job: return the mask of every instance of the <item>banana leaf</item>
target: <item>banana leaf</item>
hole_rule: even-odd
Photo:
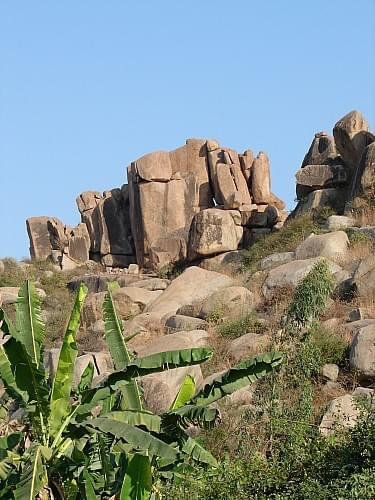
[[[136,453],[129,462],[124,478],[120,495],[120,500],[148,500],[152,489],[152,482],[151,465],[149,457],[137,454]]]
[[[42,320],[41,311],[41,301],[33,283],[27,280],[20,288],[16,306],[16,331],[11,334],[16,335],[16,339],[24,346],[33,363],[38,369],[41,362],[41,349],[42,351],[45,335],[45,328]]]
[[[94,364],[90,361],[84,370],[77,388],[77,393],[80,394],[85,390],[90,388],[91,387],[94,373]]]
[[[204,406],[186,405],[175,410],[171,410],[161,415],[162,425],[162,429],[165,430],[172,428],[175,426],[182,428],[187,428],[191,425],[199,426],[205,429],[210,429],[220,422],[220,411],[216,408],[209,408]]]
[[[191,375],[187,374],[183,382],[180,387],[178,392],[170,408],[172,411],[183,406],[194,396],[196,389],[195,379]]]
[[[206,406],[248,385],[265,376],[282,363],[282,354],[278,352],[269,352],[271,353],[261,354],[250,360],[245,361],[230,369],[213,380],[210,384],[206,384],[191,400],[189,404],[201,406]]]
[[[75,362],[78,354],[78,349],[76,343],[76,338],[80,323],[80,319],[81,311],[89,289],[82,283],[78,290],[68,326],[65,334],[60,352],[57,369],[54,379],[52,390],[50,405],[49,430],[52,437],[56,436],[68,411],[74,373]]]
[[[3,343],[0,347],[0,378],[2,379],[4,386],[11,397],[15,399],[20,406],[26,406],[29,398],[26,391],[22,390],[18,387],[17,383],[12,371],[12,367],[5,350]],[[7,343],[13,339],[8,338]]]
[[[133,360],[123,369],[112,373],[100,384],[101,387],[110,386],[117,386],[118,382],[129,381],[135,378],[171,369],[199,364],[210,359],[212,355],[212,350],[205,348],[192,348],[186,349],[171,351],[157,353],[144,357]]]
[[[35,500],[36,495],[40,492],[47,483],[47,473],[42,461],[41,449],[37,446],[32,452],[26,467],[22,474],[21,478],[14,492],[14,496],[15,500]]]
[[[140,426],[144,427],[148,430],[156,433],[160,432],[160,428],[161,420],[160,416],[154,414],[145,410],[141,411],[133,410],[124,410],[122,411],[115,411],[107,413],[106,416],[108,418],[112,418],[115,420],[121,421],[133,426]]]
[[[133,446],[137,450],[146,451],[150,454],[166,458],[177,459],[178,451],[146,431],[123,422],[121,422],[112,418],[102,417],[87,420],[83,423],[86,427],[95,429],[106,434],[110,434],[118,439],[122,439]]]
[[[113,301],[112,292],[113,285],[109,285],[108,290],[103,303],[103,311],[105,327],[105,338],[114,363],[115,369],[121,370],[132,361],[124,339],[122,320],[118,315]],[[121,386],[121,391],[123,395],[122,409],[131,409],[142,410],[139,388],[136,380],[132,380],[127,384]]]

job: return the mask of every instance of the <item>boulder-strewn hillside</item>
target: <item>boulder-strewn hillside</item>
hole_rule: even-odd
[[[157,353],[202,347],[214,349],[214,356],[206,363],[185,366],[139,377],[144,407],[160,415],[171,407],[187,374],[194,379],[197,390],[206,388],[214,380],[226,380],[232,367],[239,372],[250,358],[270,350],[283,352],[283,364],[267,380],[249,379],[239,390],[230,389],[214,407],[219,409],[221,422],[215,429],[203,430],[191,425],[187,432],[198,439],[219,461],[217,468],[186,468],[175,483],[156,460],[152,477],[161,498],[222,499],[285,499],[375,498],[375,275],[374,136],[360,113],[352,111],[335,125],[333,136],[317,133],[296,175],[298,204],[291,216],[287,218],[283,202],[270,192],[269,158],[262,152],[255,159],[249,150],[241,155],[212,141],[188,140],[186,145],[170,153],[158,152],[143,156],[128,168],[128,185],[103,193],[84,192],[76,199],[83,220],[74,230],[54,218],[42,217],[27,219],[33,261],[18,263],[9,258],[0,262],[0,306],[13,318],[20,285],[27,279],[34,280],[41,299],[47,334],[46,368],[51,378],[55,372],[69,309],[81,282],[88,288],[77,339],[79,352],[73,377],[76,388],[90,361],[94,368],[93,386],[101,383],[116,368],[107,347],[103,309],[109,283],[116,281],[118,286],[109,286],[132,358],[137,359]],[[16,428],[25,423],[18,409],[10,406],[0,433],[5,435],[10,424]],[[4,329],[2,343],[10,337]]]

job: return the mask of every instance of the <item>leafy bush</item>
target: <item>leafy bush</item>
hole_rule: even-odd
[[[289,308],[287,315],[287,320],[289,324],[293,324],[299,327],[303,327],[311,323],[319,317],[324,311],[327,301],[333,290],[333,279],[326,261],[322,260],[317,263],[298,285],[296,288],[291,306]]]
[[[260,334],[264,332],[265,328],[264,324],[259,321],[256,316],[255,312],[251,312],[239,318],[231,320],[228,320],[222,323],[217,327],[217,331],[222,335],[233,339],[241,336],[247,333],[255,333]]]

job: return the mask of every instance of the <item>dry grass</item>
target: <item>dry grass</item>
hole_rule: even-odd
[[[369,206],[368,206],[361,208],[362,209],[353,210],[351,214],[347,214],[352,217],[353,217],[358,225],[363,226],[375,226],[375,207]]]

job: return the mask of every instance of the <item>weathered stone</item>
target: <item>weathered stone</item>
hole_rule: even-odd
[[[320,256],[335,261],[342,259],[347,253],[349,245],[349,241],[348,237],[344,231],[338,231],[319,235],[312,233],[296,248],[295,257],[298,260],[302,260]]]
[[[132,286],[139,288],[143,288],[150,291],[165,290],[169,285],[171,280],[159,278],[148,278],[132,283]]]
[[[314,209],[318,209],[322,207],[328,207],[332,208],[338,212],[342,213],[345,207],[346,195],[345,191],[340,190],[335,188],[327,188],[325,189],[315,190],[307,195],[307,197],[299,202],[293,213],[295,215],[300,215],[311,212]]]
[[[173,401],[183,381],[187,374],[193,376],[198,386],[203,382],[203,377],[201,372],[200,365],[183,368],[174,369],[140,378],[147,407],[158,414],[168,409]],[[158,338],[154,342],[143,349],[137,351],[137,356],[142,357],[161,352],[182,349],[207,346],[209,339],[209,335],[206,331],[194,330],[196,331],[180,332]]]
[[[309,165],[331,165],[336,164],[341,161],[337,152],[335,142],[333,137],[324,132],[320,132],[316,133],[311,145],[302,163],[301,168],[303,168]]]
[[[89,294],[85,301],[82,310],[81,317],[81,321],[82,327],[86,329],[93,325],[103,317],[102,308],[106,292],[101,292],[99,293]]]
[[[143,180],[147,181],[151,181],[166,182],[170,180],[172,175],[172,167],[169,154],[168,152],[161,151],[157,151],[152,153],[144,155],[135,162],[135,166],[137,175]]]
[[[361,260],[353,276],[353,282],[354,288],[357,294],[363,297],[367,297],[375,288],[375,255],[371,254]]]
[[[188,316],[180,315],[176,314],[169,317],[165,324],[165,325],[169,330],[178,331],[203,330],[207,329],[208,323],[202,319]]]
[[[120,255],[133,255],[134,251],[130,229],[130,225],[128,203],[124,195],[128,192],[125,186],[122,190],[118,189],[114,189],[104,192],[104,197],[100,200],[96,209],[99,215],[100,247],[100,252],[102,256],[109,254]]]
[[[280,287],[291,286],[295,287],[299,282],[302,279],[309,273],[316,263],[324,259],[327,263],[330,270],[333,274],[341,270],[339,266],[328,260],[321,257],[317,257],[304,260],[295,260],[272,269],[269,273],[263,285],[262,289],[263,295],[267,298],[273,295],[274,290]]]
[[[248,184],[248,186],[251,186],[251,179],[252,175],[251,171],[254,159],[254,155],[252,151],[253,150],[248,149],[243,153],[244,154],[239,156],[241,168],[246,181]]]
[[[225,209],[235,209],[243,205],[247,205],[251,204],[251,200],[246,181],[238,164],[230,164],[218,163],[216,167],[217,185],[223,201]]]
[[[344,216],[334,215],[332,215],[327,218],[326,224],[326,228],[330,231],[336,231],[342,229],[344,229],[355,226],[355,222],[352,218]]]
[[[199,312],[199,317],[205,319],[215,312],[219,312],[224,316],[241,316],[247,313],[254,308],[255,302],[255,298],[254,294],[244,287],[236,286],[232,286],[222,290],[218,290],[205,299],[202,304],[201,308]]]
[[[352,395],[348,394],[337,398],[330,402],[326,412],[323,417],[319,429],[324,436],[328,436],[332,434],[337,430],[344,428],[350,428],[354,427],[360,414],[360,411],[357,407],[355,399]]]
[[[80,284],[83,283],[88,287],[89,293],[94,293],[103,292],[107,290],[107,286],[109,282],[117,281],[121,287],[134,286],[140,287],[135,282],[139,283],[139,276],[123,275],[118,276],[106,274],[90,274],[76,277],[69,281],[67,285],[70,290],[74,292],[78,290]]]
[[[80,264],[78,262],[71,258],[65,253],[63,253],[60,258],[59,261],[60,268],[64,271],[68,271],[76,269]]]
[[[253,202],[257,204],[266,204],[270,203],[271,199],[270,186],[270,172],[269,161],[268,157],[265,152],[260,152],[255,159],[253,163],[252,169],[251,190]]]
[[[283,253],[278,253],[272,254],[268,256],[261,260],[259,265],[261,270],[267,270],[277,266],[280,265],[290,262],[295,259],[295,253],[293,252],[281,252]]]
[[[362,205],[367,206],[369,202],[374,200],[375,196],[375,137],[374,140],[364,151],[360,161],[358,169],[357,169],[353,183],[353,206],[360,209]]]
[[[309,192],[320,189],[339,186],[345,184],[347,180],[347,173],[345,168],[341,165],[308,165],[298,170],[295,176],[297,183],[297,195],[298,199],[304,198]]]
[[[334,127],[333,132],[337,149],[341,155],[346,165],[350,170],[353,177],[364,149],[371,141],[371,134],[368,133],[369,129],[369,125],[360,112],[356,111],[351,111],[337,122]]]
[[[280,211],[283,211],[286,207],[286,205],[284,201],[271,192],[270,195],[270,199],[269,203],[274,206]]]
[[[47,221],[47,228],[49,235],[51,245],[53,250],[60,250],[62,253],[69,244],[69,236],[68,234],[71,228],[64,225],[60,220],[55,218],[52,218]]]
[[[271,338],[267,335],[261,335],[254,333],[250,332],[250,333],[243,332],[244,334],[230,342],[228,349],[228,353],[230,357],[234,363],[253,357],[262,352],[267,350],[271,342]]]
[[[86,263],[89,259],[90,243],[90,239],[86,224],[81,223],[69,232],[68,238],[67,253],[70,258],[81,264]]]
[[[338,377],[339,372],[339,368],[336,364],[328,363],[329,364],[324,364],[322,368],[322,375],[325,380],[333,382],[336,382]]]
[[[130,264],[128,268],[128,272],[129,274],[138,275],[139,273],[139,268],[138,264]]]
[[[366,327],[370,325],[375,325],[375,319],[366,319],[362,320],[358,320],[351,322],[345,323],[342,325],[354,335],[360,331],[361,329]]]
[[[77,197],[76,202],[81,215],[82,222],[86,224],[90,239],[90,252],[93,254],[100,254],[100,248],[101,235],[100,224],[100,213],[97,207],[103,196],[98,192],[88,191],[82,193]]]
[[[361,378],[366,380],[375,381],[375,325],[370,325],[360,329],[354,338],[351,345],[349,358],[351,367],[356,370],[360,377]]]
[[[37,260],[46,260],[51,254],[52,247],[50,239],[50,234],[48,230],[47,222],[54,218],[43,216],[41,217],[32,217],[27,219],[26,222],[27,230],[30,242],[30,254],[32,259]]]
[[[368,310],[364,308],[360,307],[358,307],[349,312],[348,317],[349,322],[352,322],[361,320],[368,319],[371,317]]]
[[[153,242],[149,250],[149,261],[153,269],[159,269],[169,265],[169,264],[177,262],[185,259],[187,254],[187,243],[185,237],[177,238],[179,237],[171,238],[160,238]]]
[[[135,256],[131,255],[126,255],[106,254],[108,255],[103,255],[101,258],[101,262],[104,266],[109,267],[122,268],[126,268],[131,265],[135,263]]]
[[[204,259],[200,262],[199,267],[211,271],[216,271],[220,272],[223,267],[232,267],[236,268],[242,263],[243,259],[243,255],[241,250],[234,250],[236,251],[227,252],[217,255],[213,257]]]
[[[160,290],[156,291],[150,291],[144,288],[137,288],[133,286],[121,288],[113,292],[115,297],[120,300],[119,296],[128,298],[134,303],[139,305],[142,309],[149,305],[160,296],[164,292]]]
[[[130,190],[130,197],[132,233],[134,238],[137,258],[137,263],[142,267],[150,267],[150,247],[161,238],[178,238],[185,237],[187,240],[187,225],[191,222],[186,220],[185,205],[185,191],[186,185],[184,180],[172,180],[168,182],[147,182],[137,183],[135,179],[134,170],[134,164],[128,171],[128,175]],[[158,214],[157,218],[154,214]]]
[[[243,234],[243,230],[241,226],[237,226],[230,214],[226,211],[218,209],[208,209],[202,211],[195,215],[192,222],[189,235],[189,246],[188,250],[189,258],[193,259],[199,256],[208,256],[229,251],[236,250],[240,244]]]
[[[2,272],[3,274],[5,270],[5,266],[4,263],[0,258],[0,275]]]
[[[271,205],[258,205],[250,211],[241,211],[242,217],[242,225],[252,228],[261,227],[271,227],[278,221],[279,215],[279,211],[275,206]]]
[[[212,271],[208,271],[194,266],[185,270],[181,275],[176,278],[157,300],[148,307],[146,312],[157,312],[160,318],[165,317],[165,319],[174,314],[176,314],[177,310],[183,306],[202,302],[215,291],[232,285],[233,280],[227,276]]]

